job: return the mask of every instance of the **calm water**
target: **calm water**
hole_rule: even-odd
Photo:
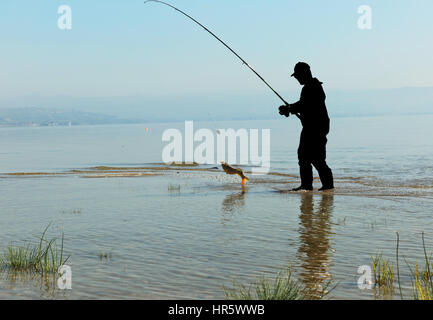
[[[23,128],[0,128],[0,246],[2,250],[10,243],[18,245],[26,241],[35,241],[51,221],[50,236],[58,236],[64,229],[66,250],[72,270],[72,290],[62,291],[38,278],[4,272],[0,275],[0,299],[21,298],[95,299],[224,298],[222,285],[230,287],[233,280],[247,284],[263,273],[271,277],[288,265],[293,266],[297,278],[308,286],[333,278],[337,285],[330,298],[369,299],[376,297],[373,290],[358,290],[358,266],[372,263],[370,257],[378,252],[395,261],[396,231],[401,235],[401,254],[410,262],[421,261],[423,256],[421,235],[424,231],[427,248],[433,250],[433,126],[433,116],[333,119],[328,148],[328,160],[336,179],[335,193],[313,193],[295,194],[276,191],[288,189],[299,184],[296,152],[300,127],[296,119],[269,121],[196,122],[194,128],[271,128],[271,170],[274,174],[252,177],[243,190],[237,177],[225,175],[221,170],[210,169],[212,165],[161,171],[162,131],[168,128],[183,129],[184,123],[102,126]],[[408,272],[403,261],[402,276],[405,294],[410,296]],[[10,173],[36,173],[61,173],[57,175],[10,175]],[[100,171],[97,166],[119,167],[123,170]],[[99,258],[100,252],[109,254],[107,258]],[[315,180],[315,188],[320,187],[320,182]]]

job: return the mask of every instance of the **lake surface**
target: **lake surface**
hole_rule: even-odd
[[[65,249],[72,272],[72,290],[60,290],[52,283],[26,275],[15,276],[3,271],[0,277],[0,299],[30,298],[69,299],[224,299],[222,286],[231,287],[233,280],[247,285],[263,274],[271,278],[289,265],[293,267],[297,279],[310,287],[322,284],[332,278],[336,285],[329,298],[362,299],[382,298],[373,290],[360,290],[357,285],[359,265],[371,265],[371,257],[380,251],[395,264],[396,232],[400,234],[400,254],[411,264],[423,261],[422,231],[425,235],[427,252],[433,251],[433,115],[420,116],[332,119],[327,161],[334,173],[336,188],[334,192],[289,193],[280,192],[299,185],[296,148],[298,144],[300,126],[296,118],[268,121],[194,122],[195,129],[208,128],[214,131],[221,128],[271,129],[271,174],[252,176],[243,189],[238,177],[225,174],[217,164],[188,167],[165,166],[161,160],[162,149],[167,143],[161,141],[163,131],[169,128],[184,130],[184,123],[153,123],[138,125],[0,128],[0,251],[10,244],[21,245],[26,241],[35,242],[50,222],[49,236],[65,235]],[[401,273],[404,295],[409,298],[411,293],[408,267],[402,260]],[[322,186],[317,178],[314,183],[315,190]],[[244,166],[247,173],[252,168]]]

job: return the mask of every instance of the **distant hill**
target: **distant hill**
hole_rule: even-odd
[[[264,89],[257,93],[220,93],[149,96],[138,95],[121,97],[92,97],[88,98],[64,97],[43,98],[39,97],[25,97],[8,101],[0,101],[0,107],[8,107],[7,112],[0,110],[0,124],[10,123],[15,120],[22,123],[34,121],[41,124],[47,121],[54,121],[59,122],[70,121],[75,124],[130,123],[144,122],[143,118],[149,122],[196,120],[222,120],[275,119],[280,118],[277,107],[283,103],[270,91]],[[389,89],[365,90],[327,90],[325,82],[324,86],[327,96],[326,104],[331,117],[346,117],[392,115],[433,114],[433,87],[412,87]],[[298,91],[286,92],[279,92],[289,103],[299,100],[301,86]],[[13,114],[13,109],[19,107],[19,114]],[[21,108],[24,105],[37,107],[35,108]],[[53,110],[77,110],[75,111],[57,111]]]
[[[150,97],[143,96],[111,97],[84,99],[75,99],[71,102],[78,109],[89,110],[129,118],[143,118],[155,121],[209,120],[272,119],[280,118],[277,107],[283,103],[270,91],[264,90],[259,93],[248,94],[242,93],[222,93],[173,95]],[[368,90],[327,90],[325,83],[327,98],[326,102],[329,114],[333,117],[344,117],[421,114],[433,113],[433,87],[422,87]],[[281,92],[282,96],[290,103],[295,102],[300,98],[301,86],[297,92]]]
[[[0,109],[0,126],[44,126],[79,125],[111,124],[124,123],[133,123],[138,121],[121,119],[116,116],[88,112],[74,111],[32,107],[28,107],[26,108],[8,108]]]

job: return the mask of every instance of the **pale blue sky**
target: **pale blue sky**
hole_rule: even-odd
[[[0,4],[0,99],[19,97],[24,95],[51,96],[66,95],[76,97],[104,96],[215,93],[263,93],[269,90],[225,48],[199,27],[172,9],[155,3],[143,5],[143,1],[97,0],[46,0],[42,1],[2,0]],[[300,60],[310,63],[314,74],[325,83],[327,89],[373,89],[412,86],[433,86],[433,18],[433,0],[357,0],[268,1],[262,0],[166,0],[193,16],[211,29],[237,51],[279,92],[299,90],[299,86],[289,75],[295,63]],[[57,28],[57,7],[66,3],[72,7],[72,31],[62,31]],[[364,4],[371,5],[373,16],[373,30],[357,29],[358,7]]]

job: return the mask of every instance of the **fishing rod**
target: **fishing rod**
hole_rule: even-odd
[[[168,3],[162,1],[156,0],[148,0],[143,2],[145,4],[149,2],[154,2],[162,4],[172,8],[190,19],[200,26],[206,31],[209,33],[221,43],[228,49],[238,58],[241,60],[244,65],[245,65],[259,77],[277,96],[283,101],[286,106],[290,106],[289,105],[268,83],[263,77],[259,74],[240,56],[222,40],[206,27],[199,22],[195,19],[183,11],[179,9]],[[298,113],[296,115],[299,117]]]

